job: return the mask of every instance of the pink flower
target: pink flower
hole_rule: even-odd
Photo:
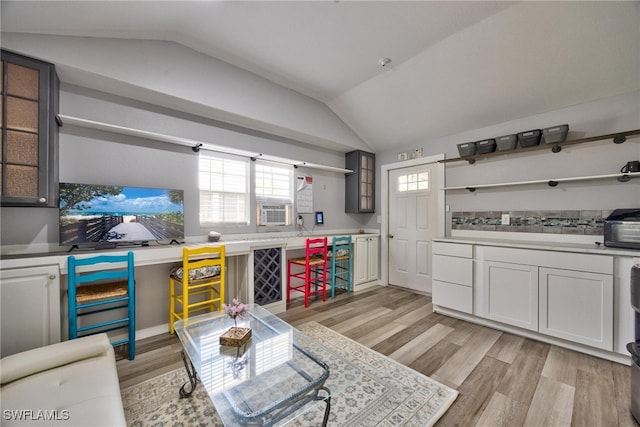
[[[249,307],[248,305],[240,302],[237,298],[233,298],[233,299],[231,304],[223,304],[223,306],[227,315],[235,321],[233,322],[237,325],[236,320],[238,317],[242,319],[248,313]]]

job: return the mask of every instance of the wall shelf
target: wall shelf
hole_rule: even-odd
[[[509,186],[517,186],[537,184],[546,184],[552,187],[554,187],[563,182],[598,180],[602,180],[612,178],[616,178],[621,182],[626,182],[633,178],[640,178],[640,172],[636,172],[632,173],[620,173],[600,175],[585,176],[561,178],[542,179],[536,180],[499,183],[489,184],[483,184],[462,186],[446,187],[441,189],[446,191],[453,190],[467,190],[473,193],[476,189],[487,188],[493,188]]]
[[[560,152],[563,146],[574,145],[584,143],[611,139],[615,144],[619,144],[625,142],[627,137],[640,135],[640,129],[603,135],[580,139],[548,144],[542,144],[530,147],[518,148],[510,150],[506,150],[483,154],[479,154],[468,156],[439,160],[438,162],[444,163],[460,161],[468,161],[471,165],[477,160],[517,153],[524,153],[549,149],[555,153]]]
[[[291,165],[295,167],[301,167],[324,170],[339,173],[353,173],[353,170],[319,164],[273,156],[262,153],[247,151],[224,146],[217,145],[206,142],[170,135],[101,122],[75,117],[61,114],[57,114],[56,119],[60,126],[68,124],[74,126],[126,135],[178,145],[190,147],[194,152],[198,152],[200,149],[247,157],[253,160],[257,159]]]

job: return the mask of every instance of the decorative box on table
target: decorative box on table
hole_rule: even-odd
[[[221,345],[231,346],[235,347],[239,347],[245,344],[251,337],[251,328],[236,327],[232,327],[222,334],[219,339]]]

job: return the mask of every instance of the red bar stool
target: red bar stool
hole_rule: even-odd
[[[309,296],[322,293],[322,300],[326,302],[327,263],[327,237],[314,239],[308,238],[306,241],[305,257],[293,258],[288,259],[287,294],[286,302],[290,303],[290,296],[292,291],[300,292],[304,294],[304,307],[307,308],[309,304]],[[298,284],[293,285],[291,280],[296,280]]]

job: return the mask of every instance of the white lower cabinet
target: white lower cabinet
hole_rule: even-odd
[[[450,308],[462,312],[471,314],[473,311],[473,300],[472,287],[460,285],[453,283],[444,282],[436,280],[432,280],[432,303],[435,305]]]
[[[482,294],[478,315],[488,319],[570,341],[610,351],[613,350],[614,316],[613,257],[594,255],[581,255],[541,251],[497,248],[490,247],[482,250],[482,283],[478,285]],[[503,262],[497,259],[510,261]]]
[[[619,354],[628,357],[625,345],[633,339],[633,311],[630,306],[630,268],[640,259],[611,253],[584,253],[569,247],[557,250],[516,247],[469,242],[433,241],[433,303],[436,311],[454,316],[459,312],[469,313],[461,318],[498,328],[527,336],[537,336],[541,339],[574,349],[583,347],[584,352],[619,360]]]
[[[0,313],[1,345],[1,353],[2,357],[60,341],[61,324],[60,315],[60,277],[58,265],[50,266],[0,270],[0,293],[1,309]]]
[[[540,268],[539,305],[540,320],[539,332],[556,337],[607,350],[613,350],[613,321],[614,317],[613,308],[613,275],[565,270],[552,268]]]
[[[374,281],[378,279],[378,266],[379,250],[378,246],[379,238],[378,236],[368,236],[366,237],[355,237],[354,242],[353,273],[353,281],[354,285]]]
[[[472,247],[467,245],[433,242],[432,271],[432,301],[434,305],[452,309],[469,314],[473,313],[473,270]]]
[[[480,311],[482,316],[494,320],[534,331],[538,331],[538,266],[514,264],[491,261],[485,261],[483,265],[483,290],[482,307]]]

